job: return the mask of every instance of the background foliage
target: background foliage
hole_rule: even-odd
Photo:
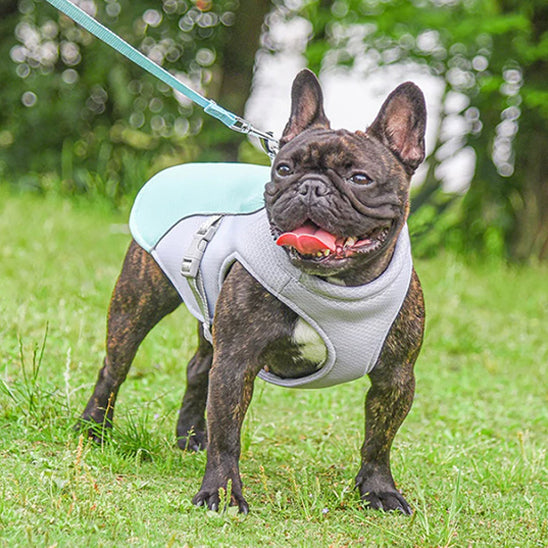
[[[209,140],[219,142],[218,159],[237,156],[234,137],[214,123],[204,124],[200,110],[183,97],[174,98],[170,89],[115,53],[45,2],[32,0],[2,0],[0,4],[1,28],[0,53],[11,62],[1,64],[0,77],[7,83],[0,96],[0,174],[15,180],[18,185],[48,189],[60,181],[63,190],[74,193],[99,193],[118,203],[123,196],[141,186],[147,175],[168,164],[209,157]],[[192,2],[181,0],[166,0],[162,2],[115,0],[104,2],[87,0],[76,3],[157,62],[180,77],[190,86],[214,99],[222,93],[224,106],[242,112],[251,84],[255,44],[241,52],[242,47],[258,41],[265,2],[253,2],[253,10],[244,2],[230,0]],[[248,27],[242,40],[234,40],[244,22]],[[239,76],[237,93],[232,90],[234,73]],[[241,17],[240,9],[251,13],[254,17]]]
[[[543,160],[548,144],[548,6],[544,0],[284,0],[165,0],[156,3],[149,0],[79,0],[79,4],[116,32],[197,89],[241,115],[251,90],[254,61],[278,53],[276,41],[269,39],[271,21],[305,18],[311,27],[306,54],[307,64],[318,73],[344,68],[359,77],[389,66],[404,66],[410,77],[423,71],[436,77],[442,88],[439,122],[424,181],[413,198],[416,250],[433,253],[443,244],[466,253],[472,251],[517,259],[548,258],[548,183]],[[0,174],[17,186],[74,193],[101,194],[116,204],[129,200],[148,175],[169,164],[193,160],[232,160],[244,158],[264,162],[264,158],[215,121],[205,120],[193,106],[94,39],[42,0],[0,0],[0,54],[10,62],[0,64],[0,76],[4,83],[0,97]],[[448,193],[443,185],[449,169],[459,169],[450,160],[464,150],[475,160],[475,172],[469,187]]]

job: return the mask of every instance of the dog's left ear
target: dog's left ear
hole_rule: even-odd
[[[330,128],[330,123],[325,114],[323,108],[323,94],[318,80],[314,74],[309,69],[303,69],[296,77],[292,86],[292,94],[291,115],[280,140],[280,146],[284,145],[306,129],[315,128]]]
[[[413,174],[425,156],[425,147],[424,138],[426,123],[426,107],[423,93],[418,86],[411,82],[407,82],[397,87],[387,98],[372,125],[368,128],[367,133],[375,137],[391,150],[402,163],[409,174]]]

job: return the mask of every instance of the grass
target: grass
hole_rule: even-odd
[[[531,546],[548,546],[548,481],[546,451],[548,444],[548,268],[539,266],[510,267],[494,262],[467,265],[449,254],[416,264],[426,294],[428,323],[425,344],[417,366],[417,393],[413,409],[397,436],[392,455],[393,469],[399,486],[416,511],[411,518],[365,511],[352,488],[363,434],[363,401],[367,380],[318,391],[286,390],[259,382],[244,428],[241,467],[251,513],[244,517],[230,511],[218,515],[192,506],[190,500],[199,487],[206,455],[181,452],[173,445],[176,416],[184,386],[185,364],[193,352],[195,323],[183,309],[165,320],[144,343],[120,395],[112,441],[96,448],[70,429],[88,398],[102,359],[107,304],[129,237],[125,231],[126,214],[116,214],[98,204],[10,195],[0,189],[0,315],[0,546],[337,546]]]

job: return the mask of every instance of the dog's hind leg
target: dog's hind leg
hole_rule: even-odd
[[[108,313],[106,355],[93,392],[82,415],[78,428],[88,428],[88,435],[97,441],[101,441],[105,428],[112,426],[112,421],[115,401],[120,387],[124,381],[140,344],[148,333],[160,320],[179,306],[181,299],[178,293],[151,256],[133,241],[129,248],[119,277],[113,292]]]
[[[176,432],[178,446],[182,449],[197,451],[206,448],[206,434],[205,411],[207,400],[209,373],[212,365],[213,353],[213,346],[203,337],[203,328],[199,326],[199,347],[187,367],[187,382],[186,389],[179,414]]]

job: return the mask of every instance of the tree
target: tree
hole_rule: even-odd
[[[542,1],[516,2],[507,0],[501,2],[502,13],[508,14],[515,10],[524,18],[523,28],[511,41],[511,54],[522,74],[517,73],[510,85],[520,86],[519,95],[522,99],[521,112],[517,121],[520,127],[515,136],[514,145],[515,164],[512,182],[514,193],[511,209],[514,221],[509,231],[510,250],[515,257],[522,258],[532,255],[548,261],[548,174],[544,162],[544,155],[548,149],[548,4]],[[504,66],[504,59],[499,56],[497,60],[499,66]]]

